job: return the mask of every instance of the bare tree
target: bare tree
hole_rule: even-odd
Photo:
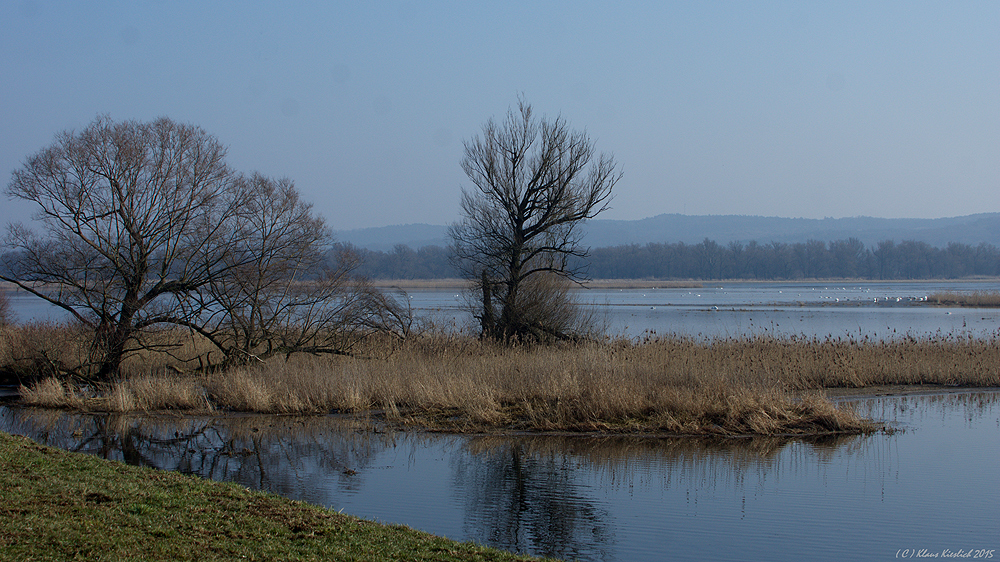
[[[225,148],[200,128],[163,119],[148,123],[130,121],[116,123],[102,116],[80,132],[62,132],[51,146],[28,158],[9,183],[6,194],[35,203],[43,231],[40,235],[19,224],[11,225],[8,242],[13,251],[5,253],[2,278],[61,308],[94,334],[90,360],[79,373],[100,380],[116,374],[126,356],[139,349],[169,350],[175,343],[147,337],[156,327],[181,325],[205,335],[222,350],[227,364],[278,353],[342,351],[354,335],[374,324],[371,318],[385,313],[372,307],[390,304],[384,296],[349,277],[356,263],[349,259],[328,266],[325,253],[331,242],[325,223],[299,197],[291,181],[236,174],[224,162]]]
[[[9,196],[33,202],[45,233],[42,237],[19,223],[11,226],[8,241],[14,251],[6,255],[8,275],[0,277],[67,311],[95,334],[92,357],[98,379],[118,371],[122,358],[139,343],[137,337],[144,329],[173,315],[178,296],[202,286],[229,264],[224,261],[236,239],[230,225],[238,203],[232,184],[235,176],[224,162],[225,148],[200,128],[162,119],[150,123],[128,122],[116,123],[103,116],[78,133],[65,132],[57,136],[54,144],[27,159],[22,168],[15,171],[6,192]]]
[[[190,327],[210,340],[225,355],[224,366],[265,359],[274,355],[301,352],[317,354],[345,354],[362,338],[376,331],[397,332],[383,318],[398,312],[394,301],[352,275],[359,262],[354,254],[344,251],[331,253],[332,236],[323,219],[313,213],[312,206],[302,201],[291,180],[277,180],[254,174],[239,181],[242,203],[235,216],[240,249],[225,256],[226,271],[212,278],[201,291],[191,293],[181,302],[184,313],[176,322]]]
[[[516,111],[510,110],[502,125],[491,119],[483,126],[482,135],[466,142],[462,166],[475,188],[462,191],[463,220],[450,228],[456,264],[465,276],[479,288],[481,308],[477,313],[483,336],[500,339],[521,338],[566,338],[565,322],[552,322],[557,318],[565,319],[566,306],[572,306],[571,300],[546,298],[524,294],[526,281],[536,276],[554,276],[573,281],[581,281],[582,273],[571,266],[570,259],[586,257],[587,250],[580,245],[579,224],[607,209],[613,187],[621,176],[611,155],[595,155],[594,146],[585,132],[571,131],[562,116],[551,120],[534,118],[530,105],[521,100]],[[548,302],[547,314],[537,314],[540,308],[530,303]],[[535,283],[533,290],[557,286],[551,283]]]

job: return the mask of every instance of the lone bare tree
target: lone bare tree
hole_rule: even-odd
[[[450,228],[456,263],[465,276],[478,287],[481,306],[477,312],[483,337],[499,339],[521,338],[542,339],[569,337],[566,314],[572,303],[558,282],[582,281],[582,274],[569,260],[587,256],[587,249],[580,246],[579,224],[607,209],[614,186],[621,177],[612,155],[595,155],[594,146],[585,132],[571,131],[562,116],[551,120],[534,118],[531,106],[520,99],[517,111],[510,110],[502,125],[491,119],[482,128],[482,136],[466,141],[462,167],[475,187],[462,190],[463,220]]]

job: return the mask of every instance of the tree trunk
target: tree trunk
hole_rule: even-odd
[[[114,328],[108,329],[104,335],[99,335],[95,345],[99,346],[98,350],[101,355],[100,366],[94,377],[96,381],[106,381],[119,372],[125,351],[125,343],[128,338],[123,327],[119,326]]]
[[[481,277],[482,300],[481,331],[481,337],[495,337],[496,333],[496,321],[493,309],[491,284],[485,269]]]

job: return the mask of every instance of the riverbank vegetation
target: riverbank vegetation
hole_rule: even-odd
[[[4,489],[4,500],[0,508],[0,550],[8,560],[147,560],[151,561],[206,560],[403,560],[466,561],[537,560],[467,543],[460,543],[399,526],[383,525],[231,484],[208,481],[177,473],[136,467],[39,445],[25,438],[0,433],[0,489]]]
[[[991,308],[1000,307],[1000,292],[992,291],[978,291],[970,293],[948,292],[934,293],[928,296],[927,303],[948,306],[957,306],[970,307]]]
[[[206,410],[323,414],[333,412],[370,417],[393,426],[469,432],[547,431],[696,434],[795,434],[872,431],[876,428],[843,405],[837,407],[823,396],[824,390],[887,385],[1000,386],[1000,336],[980,340],[957,336],[903,337],[890,341],[753,337],[705,341],[682,337],[570,342],[547,345],[514,345],[494,343],[468,336],[423,334],[403,341],[385,337],[369,337],[352,356],[279,358],[221,371],[182,370],[162,356],[132,357],[118,379],[105,384],[81,386],[54,373],[22,388],[22,401],[33,405],[103,411]],[[74,346],[63,328],[39,335],[38,328],[7,327],[0,354],[8,363],[25,340],[55,342],[57,349],[37,350],[33,365],[58,363]],[[198,353],[198,343],[190,341],[185,349],[177,349],[173,355]],[[19,330],[34,330],[18,337]]]

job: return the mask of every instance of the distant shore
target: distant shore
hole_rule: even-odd
[[[583,282],[582,287],[594,289],[645,289],[668,288],[699,288],[716,286],[722,284],[776,284],[829,283],[833,284],[844,283],[856,283],[860,284],[879,283],[883,284],[908,283],[1000,283],[1000,277],[969,277],[957,279],[895,279],[879,280],[860,278],[821,278],[799,279],[717,279],[710,280],[678,279],[594,279]],[[468,286],[468,281],[460,278],[442,278],[438,279],[370,279],[372,286],[389,289],[418,290],[462,289]],[[0,290],[16,292],[24,291],[12,283],[0,281]]]
[[[605,279],[585,281],[581,288],[616,289],[671,288],[702,288],[706,282],[689,280]],[[464,289],[470,284],[467,280],[456,278],[442,279],[371,280],[374,286],[382,288],[396,288],[404,290],[419,290]]]
[[[1000,277],[972,277],[959,279],[876,280],[857,278],[835,278],[779,280],[740,279],[690,280],[624,279],[595,279],[583,282],[582,288],[596,289],[646,289],[669,288],[699,288],[716,286],[722,284],[742,284],[746,283],[763,284],[776,284],[829,283],[833,284],[844,283],[856,283],[860,284],[879,283],[887,284],[900,283],[954,283],[958,282],[969,283],[1000,283]],[[468,286],[468,281],[460,278],[446,278],[444,279],[376,279],[370,281],[374,286],[384,288],[395,288],[406,290],[462,289]]]

